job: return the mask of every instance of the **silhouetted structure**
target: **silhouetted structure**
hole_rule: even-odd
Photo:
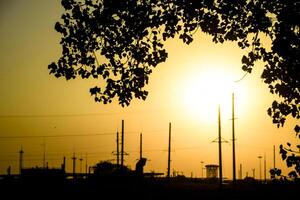
[[[86,155],[86,159],[85,162],[86,160],[85,165],[85,173],[88,173],[88,166],[87,157],[87,153]]]
[[[121,164],[120,163],[119,158],[119,153],[120,155],[119,150],[119,133],[117,130],[116,143],[116,151],[117,161],[117,165]]]
[[[261,160],[262,156],[258,156],[259,160],[259,179],[262,180],[262,175],[261,164]]]
[[[136,164],[136,169],[135,167],[136,174],[141,175],[143,175],[144,171],[144,167],[146,164],[147,159],[145,158],[140,158]]]
[[[83,160],[82,155],[79,160],[80,162],[80,173],[82,173],[82,162]]]
[[[114,164],[108,161],[102,161],[93,166],[93,168],[94,174],[100,176],[110,176],[123,175],[127,175],[131,174],[132,171],[128,168],[125,166],[120,166],[116,164]]]
[[[219,183],[221,187],[222,185],[222,177],[223,179],[222,174],[222,143],[221,139],[222,141],[221,134],[221,115],[220,106],[219,104],[218,111],[218,136],[219,152]]]
[[[234,100],[234,93],[232,93],[232,143],[233,147],[232,145],[233,162],[233,183],[235,186],[236,182],[236,166],[235,149],[235,117]]]
[[[124,120],[122,120],[122,128],[121,143],[121,165],[123,168],[124,164]]]
[[[21,146],[21,149],[19,153],[19,174],[23,173],[22,172],[23,164],[23,154],[24,152]]]
[[[73,158],[72,156],[73,164],[73,176],[75,176],[76,170],[76,159],[78,158],[75,157],[75,153],[73,153]]]
[[[276,163],[275,150],[275,145],[273,145],[273,163],[274,167],[273,165],[274,169],[276,168]]]
[[[140,159],[144,158],[142,156],[142,132],[140,135]]]
[[[264,155],[264,180],[266,183],[266,152]]]
[[[171,161],[171,123],[169,123],[169,135],[168,150],[168,166],[167,173],[167,177],[170,178],[170,171],[171,163],[170,165]]]
[[[204,171],[203,163],[205,162],[201,161],[201,178],[204,178],[203,169]]]
[[[61,168],[65,173],[66,169],[66,157],[63,157],[63,162],[61,166]]]
[[[61,183],[61,181],[64,181],[66,177],[65,166],[65,156],[63,159],[63,163],[61,164],[61,168],[49,168],[47,164],[46,167],[39,167],[25,168],[23,167],[21,171],[21,178],[26,180],[33,181],[44,181],[42,182],[49,181],[59,181],[56,183]]]
[[[7,174],[8,176],[11,175],[11,167],[10,165],[7,169]]]
[[[255,179],[255,168],[253,168],[252,171],[253,175],[253,179]]]
[[[44,138],[43,147],[43,168],[46,168],[46,145],[45,140]]]
[[[242,164],[240,164],[240,167],[239,174],[240,172],[239,177],[241,179],[243,179],[242,166]]]
[[[218,178],[218,170],[219,166],[218,165],[210,164],[209,165],[205,165],[206,169],[206,178]]]
[[[45,181],[54,180],[61,181],[65,180],[65,172],[63,169],[57,168],[48,168],[40,167],[37,167],[33,168],[23,168],[22,171],[22,177],[23,179]]]

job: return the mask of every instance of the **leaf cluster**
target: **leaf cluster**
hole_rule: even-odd
[[[51,74],[58,78],[63,77],[67,80],[79,77],[83,79],[91,78],[99,80],[99,85],[89,89],[96,102],[110,103],[115,97],[122,106],[128,106],[133,98],[146,99],[148,93],[145,88],[149,81],[149,77],[155,67],[159,64],[166,61],[168,54],[164,46],[165,41],[176,36],[186,44],[190,44],[194,38],[195,33],[199,30],[212,36],[212,41],[216,43],[222,43],[226,41],[235,41],[239,47],[246,52],[241,59],[241,67],[246,73],[251,73],[257,61],[263,61],[264,67],[261,77],[268,86],[270,92],[280,97],[280,101],[274,101],[268,110],[268,114],[273,118],[273,123],[279,127],[284,125],[288,116],[299,120],[300,116],[300,52],[299,48],[300,42],[300,4],[298,0],[282,1],[278,0],[141,0],[62,0],[61,4],[65,10],[60,22],[55,23],[55,30],[62,35],[60,43],[62,47],[62,55],[56,62],[52,62],[48,67]],[[272,44],[270,50],[261,41],[263,36],[271,39]],[[300,173],[298,161],[288,161],[296,168],[297,173]],[[296,134],[300,139],[299,124],[294,129]],[[283,150],[280,154],[285,155]],[[295,158],[291,155],[291,160]]]

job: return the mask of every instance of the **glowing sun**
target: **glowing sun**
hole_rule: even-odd
[[[218,105],[220,105],[223,112],[230,112],[232,103],[232,93],[237,93],[241,94],[240,88],[238,88],[234,82],[234,79],[225,71],[221,71],[211,70],[199,74],[191,75],[185,83],[183,87],[184,94],[183,97],[183,101],[186,106],[186,110],[194,115],[201,116],[205,116],[206,119],[211,119],[216,118],[216,114]]]

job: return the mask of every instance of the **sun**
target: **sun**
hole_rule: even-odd
[[[183,86],[183,101],[185,105],[185,110],[194,117],[201,117],[205,119],[210,121],[216,118],[216,114],[218,106],[220,105],[222,110],[227,113],[230,112],[232,104],[232,94],[237,93],[242,94],[241,89],[234,83],[234,79],[227,71],[214,70],[206,71],[201,73],[192,75],[188,77]]]

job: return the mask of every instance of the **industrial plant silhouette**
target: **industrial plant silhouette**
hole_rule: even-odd
[[[171,123],[169,123],[167,167],[167,173],[159,172],[145,172],[144,167],[147,163],[147,158],[143,157],[143,143],[142,134],[140,134],[139,157],[133,170],[124,164],[124,156],[127,154],[124,148],[125,133],[124,130],[124,120],[122,120],[122,126],[121,137],[119,132],[116,133],[116,151],[112,153],[116,156],[116,162],[105,161],[101,161],[92,166],[85,165],[84,173],[82,169],[82,157],[78,159],[75,153],[69,160],[72,160],[72,173],[66,171],[66,157],[62,157],[62,163],[60,168],[50,168],[47,163],[44,154],[43,166],[26,168],[23,166],[25,150],[21,148],[19,152],[19,174],[11,174],[11,166],[9,166],[5,175],[1,175],[0,180],[0,186],[1,194],[11,198],[50,199],[60,198],[77,199],[103,198],[118,199],[202,199],[262,199],[269,198],[276,199],[297,196],[299,189],[299,182],[279,179],[280,175],[280,171],[274,166],[270,171],[271,175],[271,179],[266,179],[266,168],[264,171],[265,178],[262,179],[260,165],[260,174],[259,179],[255,179],[255,173],[253,168],[253,176],[247,176],[242,179],[242,167],[240,164],[240,175],[238,180],[235,176],[235,167],[233,167],[233,180],[227,180],[222,177],[222,147],[220,110],[219,108],[218,123],[219,130],[217,141],[219,145],[219,165],[215,164],[205,164],[206,176],[199,178],[187,177],[183,175],[174,173],[171,176]],[[80,172],[75,171],[79,159],[80,165]],[[234,113],[232,119],[234,128]]]
[[[116,99],[121,106],[129,106],[133,98],[145,100],[148,94],[146,86],[153,69],[160,64],[166,62],[168,55],[166,40],[176,38],[188,45],[194,40],[198,29],[210,36],[213,42],[221,44],[226,41],[235,42],[239,48],[245,50],[240,60],[245,74],[241,80],[253,70],[255,62],[261,61],[264,65],[261,77],[272,94],[277,94],[283,101],[279,103],[275,100],[267,111],[277,126],[283,126],[287,116],[299,120],[299,112],[299,1],[237,1],[232,4],[228,1],[174,1],[170,4],[165,1],[103,1],[73,1],[61,0],[64,11],[60,21],[55,23],[54,28],[61,36],[61,57],[48,65],[48,71],[53,77],[69,80],[77,78],[96,80],[98,84],[88,91],[96,102],[107,104]],[[227,141],[222,138],[221,108],[218,106],[218,119],[215,124],[217,128],[216,137],[218,160],[214,163],[199,162],[199,169],[202,173],[201,177],[186,176],[180,173],[172,172],[172,122],[168,123],[168,134],[162,136],[168,139],[167,156],[163,158],[166,171],[146,171],[145,167],[151,159],[143,155],[143,134],[139,133],[139,155],[133,168],[125,164],[125,157],[129,155],[124,146],[126,140],[125,121],[121,121],[121,131],[116,131],[116,143],[113,153],[116,161],[101,160],[89,165],[83,157],[74,151],[71,156],[61,156],[61,167],[52,167],[48,165],[44,143],[43,161],[42,166],[25,166],[27,149],[22,147],[18,150],[18,173],[13,173],[11,165],[6,166],[6,174],[0,174],[0,199],[129,199],[155,200],[180,199],[291,199],[300,197],[300,182],[298,177],[300,170],[300,160],[293,150],[280,148],[280,153],[288,167],[294,167],[294,174],[284,177],[275,162],[275,145],[273,149],[273,167],[266,169],[266,156],[258,155],[259,169],[252,169],[252,173],[243,176],[243,165],[236,163],[235,96],[232,92],[231,107],[231,146],[232,180],[224,177],[222,144]],[[42,89],[44,93],[35,95],[25,101],[21,97],[31,96],[29,94],[15,95],[20,91],[19,84],[29,79],[29,75],[38,76],[29,66],[41,65],[35,63],[43,50],[47,60],[53,56],[56,50],[49,47],[22,55],[21,59],[10,59],[20,54],[14,46],[19,43],[33,46],[37,45],[28,34],[35,37],[43,34],[23,31],[31,25],[19,19],[21,15],[32,19],[15,11],[13,20],[7,23],[22,21],[23,25],[9,31],[7,35],[15,35],[4,49],[13,53],[6,55],[8,61],[0,66],[23,66],[22,70],[12,68],[7,72],[20,71],[17,76],[8,76],[7,81],[12,77],[23,77],[26,68],[27,79],[14,79],[10,82],[13,86],[5,84],[5,95],[16,89],[17,93],[6,99],[7,102],[14,98],[19,99],[18,103],[28,107],[39,100],[32,100],[41,95],[41,102],[48,97],[49,87],[34,88],[38,93]],[[262,36],[271,39],[272,46],[265,46],[265,40]],[[16,32],[25,35],[26,42],[20,42],[21,37]],[[6,109],[7,113],[19,112],[18,107],[13,110]],[[24,65],[26,56],[34,61]],[[297,124],[294,129],[300,137],[300,128]],[[178,84],[169,86],[181,92]],[[213,51],[211,59],[219,59]],[[11,60],[20,60],[20,63],[11,63]],[[47,44],[43,39],[39,39],[43,45]],[[48,102],[57,101],[54,96]],[[29,11],[39,10],[33,6]],[[13,100],[10,109],[16,105]],[[46,112],[37,109],[35,113]],[[57,105],[53,103],[47,110]],[[65,101],[56,107],[64,106]],[[29,84],[26,89],[32,89]],[[175,44],[173,50],[178,48]],[[251,101],[256,102],[255,97]],[[50,33],[47,37],[52,38]]]

